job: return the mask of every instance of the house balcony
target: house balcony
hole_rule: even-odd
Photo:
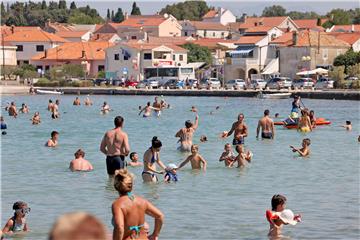
[[[255,58],[234,58],[228,57],[226,60],[226,64],[231,65],[240,65],[244,66],[251,65],[259,65],[259,59]]]

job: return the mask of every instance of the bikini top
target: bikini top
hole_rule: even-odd
[[[151,146],[149,149],[150,149],[152,153],[152,157],[150,162],[153,164],[154,163],[158,160],[158,155],[151,150]]]
[[[14,232],[23,231],[25,226],[25,219],[24,222],[20,224],[16,222],[16,221],[15,217],[12,217],[13,222],[12,231]]]

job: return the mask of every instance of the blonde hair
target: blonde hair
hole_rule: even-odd
[[[199,145],[195,144],[194,144],[190,147],[196,149],[197,152],[199,149]]]
[[[90,240],[107,240],[107,234],[106,229],[101,221],[100,221],[95,217],[87,213],[83,212],[76,212],[74,213],[68,213],[63,215],[58,218],[53,226],[51,231],[49,234],[49,240],[81,240],[85,239]]]
[[[74,156],[77,158],[80,156],[84,157],[85,156],[85,152],[81,149],[79,149],[75,152]]]
[[[115,170],[114,185],[115,189],[119,192],[120,195],[124,195],[132,191],[133,183],[133,174],[132,174],[126,169]]]

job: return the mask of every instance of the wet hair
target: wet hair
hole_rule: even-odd
[[[49,103],[52,103],[52,101],[53,100],[49,99]]]
[[[158,148],[162,147],[162,142],[156,137],[158,136],[154,136],[152,139],[152,148]]]
[[[264,112],[264,115],[267,116],[271,113],[270,112],[267,108]]]
[[[107,103],[105,100],[103,104],[106,105]]]
[[[188,121],[185,121],[185,127],[188,128],[192,127],[193,124],[192,123],[190,120],[186,120]]]
[[[346,125],[351,125],[351,121],[346,121]]]
[[[21,209],[28,206],[26,202],[20,201],[18,201],[14,203],[13,206],[13,210],[16,210]]]
[[[230,143],[226,143],[224,146],[224,149],[229,146],[231,146],[231,144]]]
[[[199,145],[195,144],[194,144],[190,147],[196,149],[196,151],[199,151]]]
[[[107,234],[106,229],[102,222],[95,217],[87,213],[83,212],[76,212],[74,213],[68,213],[61,216],[57,219],[51,230],[49,234],[49,240],[81,240],[86,239],[107,240]]]
[[[244,114],[243,113],[239,113],[238,118],[239,121],[240,117],[240,116],[244,117]]]
[[[122,127],[123,125],[124,120],[123,117],[120,116],[116,116],[114,120],[114,125],[117,127]]]
[[[239,150],[243,150],[243,146],[241,143],[240,145],[236,145],[236,149],[235,147],[237,153],[244,152]]]
[[[311,142],[312,141],[308,138],[304,138],[306,139],[303,139],[303,142],[308,146],[310,146]]]
[[[271,200],[272,210],[272,211],[276,211],[277,207],[277,206],[285,204],[287,200],[285,196],[278,194],[276,195],[274,195]]]
[[[57,134],[60,134],[56,131],[52,131],[51,133],[51,137],[53,137]]]
[[[84,157],[85,156],[85,152],[81,149],[79,149],[75,152],[74,156],[77,158],[81,156]]]
[[[151,104],[151,102],[147,102],[147,106],[150,106]]]
[[[114,185],[115,189],[119,192],[120,195],[124,195],[132,191],[133,183],[133,175],[126,169],[115,170]]]
[[[275,117],[278,117],[279,115],[279,113],[275,113]]]
[[[133,160],[134,156],[138,153],[134,152],[131,152],[129,157],[130,157],[131,160]]]
[[[311,114],[312,112],[314,115],[314,110],[311,110],[309,113]]]

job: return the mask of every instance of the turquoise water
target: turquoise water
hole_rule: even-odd
[[[166,220],[159,239],[266,239],[268,224],[264,216],[273,194],[282,193],[288,198],[287,207],[302,215],[303,222],[295,226],[285,226],[282,233],[292,239],[359,239],[359,144],[356,139],[359,134],[359,103],[353,101],[303,100],[306,106],[316,111],[316,115],[331,120],[333,125],[321,127],[306,135],[279,127],[274,141],[262,141],[255,138],[257,122],[266,108],[270,108],[272,116],[277,112],[284,117],[290,110],[291,100],[266,100],[247,98],[166,97],[172,108],[164,112],[160,118],[143,119],[137,115],[138,106],[150,101],[153,97],[127,96],[92,96],[94,107],[72,106],[73,96],[61,96],[61,120],[52,120],[46,109],[49,96],[2,96],[2,103],[15,100],[19,107],[23,101],[29,105],[31,114],[26,115],[20,114],[19,119],[13,119],[4,114],[8,127],[8,135],[2,136],[1,193],[1,227],[12,214],[12,204],[19,199],[28,202],[32,210],[28,218],[31,231],[24,239],[45,239],[57,216],[67,212],[80,210],[89,212],[100,218],[111,232],[111,203],[118,196],[106,174],[105,157],[99,152],[99,145],[105,131],[113,127],[113,117],[121,114],[125,119],[125,130],[129,135],[131,149],[141,156],[150,145],[151,139],[155,134],[163,141],[161,160],[165,163],[180,163],[187,155],[176,151],[177,140],[174,136],[188,118],[194,120],[194,114],[189,111],[192,105],[198,106],[200,114],[200,123],[193,142],[198,143],[201,135],[205,134],[209,141],[200,145],[200,153],[208,162],[207,173],[190,171],[190,164],[179,172],[180,181],[175,184],[142,184],[141,168],[130,169],[136,176],[134,192],[148,199],[164,212]],[[254,152],[254,157],[250,167],[243,170],[226,168],[217,161],[226,142],[231,142],[231,138],[224,140],[218,138],[218,134],[229,129],[239,112],[243,112],[249,128],[249,136],[246,140],[246,147]],[[87,173],[71,173],[67,167],[78,147],[86,152],[85,158],[92,162],[95,171]],[[303,159],[290,152],[289,145],[300,146],[303,137],[308,137],[312,140],[310,158]],[[60,132],[59,148],[54,149],[43,147],[53,129]],[[105,116],[98,113],[103,101],[107,101],[115,111]],[[34,111],[40,111],[43,123],[32,127],[30,119]],[[346,120],[353,121],[353,131],[349,132],[339,127]],[[208,113],[219,105],[219,109],[213,116]]]

